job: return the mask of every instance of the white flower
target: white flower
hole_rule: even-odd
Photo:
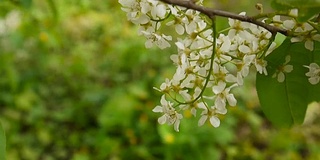
[[[150,10],[152,18],[157,19],[155,18],[160,18],[160,19],[164,18],[167,12],[166,7],[164,4],[158,3],[160,1],[156,1],[152,0],[152,4],[153,4],[151,8],[151,12]]]
[[[217,38],[217,43],[221,45],[217,48],[222,52],[229,52],[231,45],[231,41],[229,37],[224,35],[220,34],[218,40]]]
[[[165,98],[164,94],[161,98],[161,106],[157,106],[151,111],[155,112],[164,113],[159,119],[158,117],[158,123],[163,124],[167,123],[167,124],[171,125],[174,124],[174,128],[177,132],[179,131],[180,119],[184,118],[183,117],[181,113],[180,115],[172,106],[173,104],[165,99]]]
[[[239,49],[240,52],[247,54],[251,52],[251,50],[247,45],[241,44],[238,49]]]
[[[244,30],[250,27],[250,23],[246,22],[244,22],[237,20],[229,18],[228,20],[229,20],[228,22],[231,28],[228,33],[228,35],[231,39],[232,38],[238,34],[241,34],[241,37],[244,38],[245,38],[248,33],[248,32]],[[244,15],[247,13],[243,12],[238,15]]]
[[[183,88],[186,88],[184,87],[189,88],[194,88],[195,84],[196,86],[195,82],[197,81],[197,77],[193,74],[188,74],[187,76],[182,82],[180,86]]]
[[[237,75],[237,79],[236,81],[239,85],[243,85],[243,78],[247,76],[248,76],[249,72],[249,69],[252,63],[256,56],[256,55],[252,54],[254,55],[245,55],[242,60],[243,61],[239,62],[236,64],[238,69]]]
[[[283,23],[284,28],[291,30],[293,30],[299,35],[291,38],[291,42],[300,42],[305,41],[305,45],[304,43],[305,48],[311,51],[315,50],[314,49],[314,41],[320,41],[320,34],[317,34],[317,33],[312,26],[308,23],[298,23],[294,20],[285,20]]]
[[[235,106],[237,102],[233,94],[229,93],[231,89],[232,88],[238,85],[236,84],[235,84],[227,88],[226,87],[226,83],[222,81],[219,81],[217,85],[212,87],[212,91],[216,94],[215,105],[216,108],[221,112],[225,112],[226,110],[226,103],[227,101],[230,106]]]
[[[138,1],[136,0],[119,0],[119,3],[124,7],[121,7],[122,10],[126,12],[134,11],[138,11],[140,10],[140,6]]]
[[[306,22],[307,23],[303,23],[298,25],[296,23],[296,27],[294,31],[300,33],[301,33],[313,30],[314,29],[310,24]]]
[[[149,23],[143,24],[142,23],[139,27],[138,32],[139,37],[140,36],[145,34],[142,32],[152,33],[159,29],[161,25],[156,22],[152,21],[147,22]]]
[[[188,73],[186,72],[192,71],[189,61],[185,54],[181,54],[178,58],[179,60],[177,68],[175,74],[173,76],[173,80],[172,78],[173,82],[171,83],[175,84],[179,84],[181,80],[182,80],[186,77]]]
[[[272,78],[273,78],[277,77],[277,81],[281,83],[284,82],[285,78],[285,73],[289,73],[293,70],[293,66],[292,65],[288,65],[289,61],[290,63],[291,57],[290,55],[287,55],[285,59],[285,63],[284,64],[279,66],[277,70],[273,75]]]
[[[188,42],[186,43],[190,44],[190,47],[188,47],[192,50],[212,46],[212,39],[213,41],[212,34],[212,30],[210,29],[206,29],[206,22],[203,20],[200,21],[196,23],[192,23],[194,24],[194,27],[191,23],[190,25],[185,27],[187,32],[189,36],[186,38],[188,38]]]
[[[186,102],[190,102],[200,95],[201,89],[198,87],[196,87],[194,91],[194,94],[192,95],[191,96],[188,92],[188,90],[184,90],[179,92],[180,95],[184,98]],[[195,117],[196,117],[197,109],[199,105],[203,105],[203,102],[197,103],[199,102],[193,102],[195,103],[190,103],[185,105],[181,105],[180,108],[186,109],[190,109],[191,114]]]
[[[316,34],[318,33],[315,31],[313,32],[309,32],[305,35],[302,35],[297,37],[293,37],[291,38],[291,42],[300,42],[305,41],[305,45],[304,43],[305,48],[311,51],[315,50],[314,49],[314,41],[320,41],[320,34]]]
[[[164,81],[160,86],[160,89],[157,90],[164,93],[168,93],[170,89],[171,85],[171,81],[167,78],[165,79],[165,83]]]
[[[310,78],[308,78],[308,79],[310,83],[314,85],[319,83],[320,79],[320,69],[319,65],[315,63],[312,63],[308,66],[303,66],[309,69],[309,70],[305,75]]]
[[[175,27],[175,31],[180,35],[184,34],[185,30],[183,19],[182,15],[180,14],[178,14],[178,12],[176,8],[171,6],[170,4],[169,7],[171,10],[172,15],[174,15],[174,20],[167,22],[166,26],[167,25],[169,26],[174,25]]]
[[[184,25],[182,25],[181,20],[182,22],[181,18],[177,17],[175,17],[175,19],[167,23],[168,26],[174,25],[175,27],[175,31],[180,35],[184,34],[185,30]]]
[[[178,52],[182,54],[186,54],[184,55],[189,56],[191,52],[191,50],[187,47],[190,45],[189,41],[178,39],[179,40],[175,43],[178,48]]]
[[[254,62],[255,66],[257,70],[260,74],[264,74],[267,75],[267,70],[266,69],[267,63],[268,62],[262,59],[258,59],[256,58]]]
[[[241,74],[244,78],[245,77],[249,74],[249,68],[256,56],[257,55],[245,55],[243,58],[243,62],[242,62],[239,72],[241,72]]]
[[[202,28],[203,28],[206,26],[202,27],[201,24],[197,24],[202,21],[203,21],[199,15],[199,12],[194,10],[189,9],[185,12],[185,16],[182,20],[182,21],[185,25],[186,32],[189,34],[191,34],[191,33],[196,31],[197,29],[197,27]],[[203,24],[206,25],[206,23]]]
[[[250,28],[250,30],[255,37],[259,39],[255,39],[256,41],[266,39],[270,39],[272,35],[271,32],[262,27],[258,26],[254,24],[251,24],[249,30]]]
[[[163,34],[161,35],[160,35],[156,33],[149,32],[143,31],[140,32],[147,38],[147,42],[146,40],[145,45],[146,48],[150,48],[154,45],[158,46],[160,49],[164,49],[169,47],[171,46],[168,41],[171,41],[172,39],[172,37],[171,36],[167,36]]]
[[[204,105],[206,104],[202,103],[197,106],[202,109],[203,109],[202,114],[201,112],[201,116],[198,122],[198,126],[202,126],[207,120],[209,117],[209,120],[212,126],[215,127],[219,127],[220,125],[220,121],[216,114],[217,113],[213,110],[215,109],[210,108],[208,111],[208,108]]]
[[[141,1],[133,0],[119,0],[119,2],[122,6],[122,8],[121,9],[126,12],[127,12],[127,16],[128,20],[129,20],[136,24],[145,24],[149,22],[150,20],[150,19],[146,14],[150,9],[150,4],[145,1],[139,2]]]
[[[298,36],[294,37],[291,38],[291,42],[300,42],[305,41],[305,48],[311,51],[313,51],[314,47],[314,41],[320,41],[320,34],[317,34],[316,30],[315,32],[313,27],[308,23],[299,23],[294,20],[285,20],[283,23],[284,28],[290,30],[292,30],[298,34]]]

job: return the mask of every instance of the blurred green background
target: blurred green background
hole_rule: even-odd
[[[166,77],[170,78],[175,69],[168,56],[176,50],[144,49],[144,39],[137,36],[137,27],[128,22],[125,14],[116,0],[0,0],[0,121],[4,126],[7,138],[7,160],[107,160],[136,159],[141,160],[166,159],[170,160],[221,159],[315,159],[320,159],[320,133],[319,120],[316,116],[319,104],[315,104],[306,124],[289,128],[274,128],[265,118],[259,106],[254,87],[255,74],[249,76],[244,87],[235,90],[238,101],[238,106],[230,109],[219,128],[213,128],[209,124],[202,127],[197,126],[197,118],[192,118],[190,113],[186,112],[178,134],[174,131],[172,126],[161,125],[157,123],[158,114],[151,111],[159,102],[160,94],[152,88],[159,85]],[[236,1],[222,0],[213,3],[220,8],[236,12],[243,10],[255,13],[253,1]]]

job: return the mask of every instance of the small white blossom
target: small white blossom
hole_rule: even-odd
[[[254,62],[256,68],[259,73],[262,74],[268,75],[266,68],[267,64],[267,61],[266,61],[262,59],[258,59],[256,58]]]
[[[127,16],[128,20],[129,20],[136,24],[145,24],[149,22],[150,20],[150,19],[146,14],[150,9],[150,4],[145,1],[139,2],[141,1],[133,0],[119,0],[119,2],[122,6],[122,8],[121,9],[126,12],[127,12]]]
[[[310,31],[314,29],[309,23],[303,23],[301,24],[296,24],[296,27],[294,31],[299,33],[306,32]]]
[[[160,87],[159,91],[165,93],[169,92],[171,84],[171,81],[167,78],[166,77],[165,82],[163,82],[160,86]]]
[[[167,23],[168,26],[174,25],[175,26],[175,30],[179,35],[183,35],[185,31],[184,25],[181,24],[181,19],[179,17],[175,17],[175,19]]]
[[[169,7],[171,11],[172,15],[174,15],[174,19],[171,21],[167,22],[166,26],[167,25],[170,26],[174,25],[175,29],[176,32],[180,35],[184,34],[185,30],[183,19],[183,16],[180,14],[178,14],[178,9],[177,11],[176,7],[172,7],[170,4]]]
[[[292,57],[288,55],[287,57],[286,55],[285,61],[286,62],[282,65],[278,67],[277,71],[273,74],[272,78],[276,78],[277,76],[277,81],[281,83],[284,82],[285,78],[285,73],[289,73],[293,70],[293,66],[292,65],[288,65],[289,61],[290,63],[291,58]]]
[[[189,34],[190,34],[196,31],[198,27],[200,28],[204,28],[205,26],[204,27],[201,25],[206,25],[206,23],[200,24],[198,23],[202,21],[203,21],[199,15],[200,12],[193,10],[189,9],[185,12],[185,16],[182,20],[182,21],[185,25],[186,32]]]
[[[210,109],[207,108],[205,104],[202,103],[197,106],[202,109],[203,109],[202,114],[201,112],[201,116],[198,122],[198,126],[202,126],[207,120],[208,118],[210,122],[213,127],[219,127],[220,125],[220,121],[214,109],[210,108]]]
[[[315,50],[314,49],[314,41],[320,41],[320,34],[317,34],[317,32],[310,32],[308,34],[304,35],[303,35],[296,37],[291,38],[291,42],[300,42],[305,41],[305,45],[304,43],[305,48],[311,51]]]
[[[164,4],[158,3],[160,1],[156,1],[152,0],[153,7],[152,5],[151,10],[151,12],[150,10],[152,18],[157,19],[157,18],[161,19],[164,18],[167,12],[166,6]]]
[[[186,102],[190,102],[200,95],[201,91],[202,90],[198,87],[196,87],[194,91],[193,95],[190,95],[188,92],[188,90],[184,90],[179,92],[180,95],[184,98]],[[199,102],[195,102],[193,103],[188,104],[184,105],[181,105],[180,108],[189,109],[190,109],[191,114],[195,117],[196,117],[197,110],[199,107],[199,106],[203,105],[203,102],[197,103]]]
[[[250,33],[244,30],[247,29],[250,27],[250,23],[246,22],[244,22],[237,20],[229,18],[228,21],[229,24],[231,28],[228,33],[228,35],[231,39],[232,38],[238,34],[239,34],[243,35],[240,37],[244,38]],[[238,15],[243,15],[247,14],[244,12],[242,12]]]
[[[283,27],[286,29],[291,30],[299,35],[291,38],[291,42],[301,42],[305,41],[305,48],[311,51],[313,51],[314,47],[314,41],[320,41],[320,34],[316,34],[318,33],[314,30],[313,26],[308,23],[299,23],[295,21],[297,20],[292,19],[286,20],[283,23]]]
[[[172,37],[171,36],[167,36],[163,34],[161,35],[160,35],[156,33],[152,33],[144,31],[140,32],[147,38],[147,42],[146,40],[145,45],[146,48],[150,48],[154,45],[158,46],[160,49],[164,49],[169,47],[171,46],[169,42],[167,42],[172,40]]]
[[[311,84],[315,85],[319,83],[320,79],[320,69],[319,65],[315,63],[312,63],[308,66],[303,66],[309,69],[309,70],[305,75],[310,78],[308,78],[308,79]]]
[[[243,78],[247,76],[248,76],[250,67],[252,63],[256,56],[257,55],[245,55],[242,60],[243,61],[237,62],[236,63],[238,70],[237,74],[237,78],[236,82],[240,85],[243,85]]]
[[[216,94],[215,105],[216,109],[222,112],[226,111],[226,103],[227,101],[230,106],[235,106],[237,102],[237,101],[232,93],[229,93],[232,88],[238,85],[236,84],[235,84],[231,86],[226,88],[226,83],[222,81],[219,81],[217,85],[212,87],[213,92]]]
[[[172,103],[166,100],[164,94],[161,98],[161,106],[157,106],[151,111],[156,112],[163,113],[163,114],[159,119],[158,117],[158,121],[160,124],[164,124],[166,123],[170,125],[174,124],[174,128],[177,132],[179,131],[180,119],[184,118],[183,117],[181,113],[180,115],[172,106]]]

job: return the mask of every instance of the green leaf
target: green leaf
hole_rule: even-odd
[[[32,4],[32,0],[21,0],[22,5],[26,8],[32,7],[31,6]]]
[[[302,4],[301,1],[302,0],[272,0],[273,5],[278,5],[276,6],[272,6],[275,7],[279,7],[296,8],[304,8],[318,6],[320,4],[320,0],[304,0]]]
[[[1,160],[5,160],[6,159],[5,157],[6,153],[5,155],[6,151],[6,140],[4,130],[1,123],[0,124],[0,158]]]
[[[27,9],[31,7],[32,5],[32,0],[11,0],[11,2],[22,7],[26,8]],[[1,2],[3,1],[0,0],[0,1]]]
[[[302,0],[272,0],[271,3],[271,7],[272,5],[273,9],[280,11],[292,9],[298,9],[299,11],[298,20],[304,22],[302,21],[306,21],[313,17],[315,15],[319,13],[320,9],[320,0],[304,0],[302,4],[301,1]]]
[[[313,101],[320,101],[320,84],[312,85],[308,82],[308,77],[305,76],[309,69],[302,65],[308,65],[312,62],[319,62],[320,59],[318,55],[320,50],[319,43],[315,43],[315,50],[312,52],[304,48],[304,42],[295,43],[291,43],[290,39],[286,39],[281,45],[268,56],[265,58],[268,62],[268,68],[267,66],[268,76],[257,74],[256,85],[258,95],[262,109],[268,119],[277,126],[290,126],[294,124],[300,124],[303,122],[308,104]],[[287,64],[293,66],[293,70],[289,73],[285,73],[285,82],[278,82],[276,76],[274,79],[273,75],[278,73],[277,70],[284,64],[286,55],[291,57],[291,61]]]

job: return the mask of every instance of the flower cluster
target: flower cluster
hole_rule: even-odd
[[[216,31],[215,20],[206,17],[198,11],[185,8],[174,5],[166,4],[156,0],[118,0],[122,5],[122,10],[127,12],[127,18],[135,24],[139,25],[139,35],[145,36],[147,40],[145,44],[147,48],[154,46],[164,49],[174,44],[177,48],[177,52],[170,57],[176,67],[176,71],[171,79],[166,79],[157,90],[164,94],[161,99],[161,105],[155,107],[152,111],[164,114],[157,120],[161,124],[166,123],[170,125],[174,124],[174,130],[179,131],[179,127],[180,121],[184,116],[180,113],[189,109],[193,116],[200,116],[198,124],[200,126],[209,121],[213,127],[218,127],[220,123],[219,117],[227,113],[228,106],[236,106],[237,101],[232,91],[233,88],[243,85],[244,78],[248,75],[252,65],[258,73],[267,75],[267,61],[263,59],[275,48],[276,44],[273,41],[276,36],[264,28],[251,23],[229,18],[229,28],[221,32]],[[297,14],[295,9],[288,12],[289,18],[283,22],[280,16],[271,17],[268,22],[272,25],[290,30],[299,36],[292,38],[292,42],[305,41],[307,49],[313,50],[313,40],[319,40],[319,36],[310,24],[299,24],[295,19]],[[290,55],[284,63],[274,75],[280,83],[285,80],[285,74],[289,73],[293,70],[293,66],[288,64],[290,60]],[[314,79],[312,82],[319,81],[319,72],[315,73],[315,65],[309,67],[311,72],[306,75]],[[176,34],[176,39],[162,33],[162,31],[168,27],[173,27]],[[202,1],[193,2],[198,5],[202,5]],[[239,15],[245,16],[244,12]],[[267,22],[267,18],[263,21]]]
[[[297,19],[298,15],[298,11],[297,9],[293,9],[283,18],[278,15],[274,16],[272,20],[275,24],[271,24],[285,29],[289,31],[290,31],[291,35],[292,35],[291,42],[305,42],[305,48],[311,51],[315,50],[314,49],[314,41],[320,41],[320,36],[319,32],[316,28],[317,24],[313,22],[299,22]]]
[[[169,47],[171,45],[167,42],[172,40],[172,37],[159,33],[158,31],[161,26],[161,21],[166,18],[166,15],[171,11],[167,9],[167,5],[155,0],[119,0],[119,2],[122,6],[122,10],[126,12],[127,12],[127,16],[128,20],[129,20],[140,27],[139,29],[139,33],[137,34],[145,36],[147,40],[145,44],[146,48],[150,48],[154,45],[155,45],[162,49]]]
[[[281,27],[291,32],[292,36],[291,41],[292,43],[299,42],[304,42],[304,46],[307,50],[312,51],[314,51],[314,41],[316,41],[320,42],[320,36],[319,31],[316,26],[320,25],[319,24],[315,22],[310,21],[304,22],[300,22],[297,20],[298,14],[298,10],[296,9],[292,9],[284,20],[282,20],[280,16],[277,16],[273,17],[274,22],[279,26],[277,27]],[[320,77],[320,71],[319,67],[316,63],[312,63],[308,66],[303,66],[309,69],[309,71],[305,75],[310,78],[308,78],[309,82],[314,85],[319,83]],[[274,78],[277,77],[278,82],[283,82],[285,79],[285,73],[289,73],[293,70],[293,66],[287,64],[290,60],[290,56],[287,56],[286,59],[285,63],[281,66],[280,65],[278,69],[276,72],[273,76]]]
[[[291,20],[287,20],[283,21],[283,27],[294,32],[292,33],[298,36],[296,36],[291,38],[291,42],[300,42],[305,41],[305,48],[311,51],[315,50],[314,49],[314,41],[320,41],[320,34],[318,34],[318,32],[311,24],[313,23],[306,23],[308,22],[303,23],[299,23],[294,19],[289,19]]]

